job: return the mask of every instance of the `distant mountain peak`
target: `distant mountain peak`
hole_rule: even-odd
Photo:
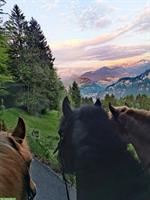
[[[118,80],[121,76],[122,77],[126,75],[127,76],[128,74],[125,68],[117,66],[112,68],[113,67],[109,67],[105,66],[103,67],[96,69],[98,70],[93,71],[89,71],[85,73],[80,76],[80,83],[85,83],[86,83],[88,79],[88,82],[98,82],[102,83],[103,81],[108,82],[111,80],[116,79],[117,76]],[[84,81],[85,79],[85,82]]]

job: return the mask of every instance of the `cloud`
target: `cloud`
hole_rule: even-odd
[[[61,1],[64,1],[62,0],[31,0],[30,1],[31,5],[32,4],[33,4],[37,5],[35,6],[40,5],[40,8],[44,8],[45,10],[49,10],[53,9],[58,6]],[[21,1],[24,3],[28,3],[26,2],[30,0],[24,0],[23,0]]]
[[[99,7],[98,8],[95,4],[95,6],[87,8],[83,10],[82,11],[78,16],[77,21],[78,24],[81,29],[81,30],[85,30],[89,29],[90,31],[91,27],[93,29],[101,28],[104,28],[111,24],[111,21],[110,17],[106,16],[105,13],[106,10],[108,9],[101,7],[103,6]]]
[[[57,55],[59,55],[55,58],[63,63],[71,62],[75,62],[79,60],[95,60],[99,61],[120,59],[125,58],[137,56],[147,53],[149,51],[150,47],[149,45],[141,45],[129,46],[111,45],[102,45],[104,46],[95,47],[88,49],[74,49],[70,50],[66,49],[62,50],[58,53],[57,51]],[[66,56],[63,55],[68,55]]]
[[[117,38],[122,35],[131,31],[133,32],[141,30],[146,31],[150,26],[150,12],[147,8],[143,10],[134,20],[129,23],[127,23],[121,27],[111,32],[103,34],[91,39],[83,40],[78,40],[78,42],[67,41],[63,43],[55,45],[54,46],[55,49],[64,49],[64,48],[69,50],[73,48],[77,48],[75,49],[82,48],[86,48],[90,46],[99,45],[109,42]]]
[[[106,45],[107,46],[102,46],[98,48],[94,48],[86,51],[85,56],[84,55],[83,59],[90,60],[101,60],[99,61],[108,60],[113,60],[125,58],[133,57],[141,55],[146,53],[149,52],[150,46],[148,45],[142,45],[128,46]]]
[[[146,31],[150,30],[150,7],[145,7],[142,12],[138,15],[133,23],[133,29],[135,29],[137,31]]]
[[[58,61],[58,63],[70,62],[78,60],[95,60],[93,59],[102,60],[106,60],[110,59],[111,60],[119,58],[124,58],[128,56],[131,57],[144,54],[145,53],[149,50],[150,46],[146,45],[126,46],[121,46],[107,45],[114,40],[127,33],[130,33],[132,37],[134,32],[135,33],[136,33],[140,31],[147,31],[148,27],[150,27],[150,11],[146,6],[135,18],[135,19],[119,28],[111,32],[103,34],[91,39],[83,40],[77,40],[65,42],[60,44],[56,46],[51,45],[54,53],[54,55]]]
[[[104,28],[110,25],[112,21],[111,20],[110,14],[114,11],[114,8],[109,5],[108,5],[102,1],[93,1],[89,3],[88,2],[85,8],[84,5],[84,4],[79,1],[72,1],[72,2],[70,5],[71,10],[71,14],[72,18],[77,25],[79,26],[80,30],[88,30],[95,29]]]
[[[40,2],[42,5],[42,7],[48,10],[52,10],[53,9],[59,4],[61,0],[41,0]]]
[[[53,49],[57,56],[59,54],[67,55],[67,56],[74,53],[77,55],[75,56],[82,55],[87,48],[90,48],[94,46],[101,45],[102,45],[108,42],[113,40],[126,32],[128,32],[129,31],[131,27],[129,26],[123,26],[125,27],[120,28],[113,32],[104,34],[91,39],[84,40],[80,40],[76,42],[74,42],[70,41],[55,45],[52,45]],[[63,54],[63,52],[67,53],[68,54]]]

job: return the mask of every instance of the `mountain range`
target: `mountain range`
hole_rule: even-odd
[[[107,84],[115,80],[116,79],[126,76],[129,76],[129,74],[125,68],[121,67],[116,67],[110,68],[105,66],[101,68],[94,71],[91,71],[87,72],[80,76],[80,84],[85,83],[99,82],[103,84]]]
[[[103,91],[98,92],[98,97],[104,98],[103,97],[107,94],[113,94],[118,98],[133,94],[133,95],[142,94],[150,95],[150,69],[148,70],[147,70],[143,73],[135,77],[125,77],[120,79],[115,83],[106,87]]]
[[[148,60],[140,60],[140,61],[131,66],[125,67],[115,67],[113,68],[103,67],[95,71],[91,72],[87,72],[83,74],[80,78],[80,87],[81,95],[84,96],[89,96],[96,97],[97,95],[101,97],[101,98],[105,96],[107,93],[112,94],[113,94],[119,98],[120,97],[125,96],[131,94],[136,95],[139,93],[143,94],[150,95],[150,61]]]
[[[119,79],[123,77],[130,77],[138,75],[147,70],[150,68],[150,61],[148,60],[141,60],[131,66],[125,67],[126,66],[112,67],[112,68],[105,66],[98,69],[94,71],[89,71],[81,75],[79,79],[79,83],[81,84],[85,83],[89,83],[98,82],[102,84],[108,85],[113,83]]]

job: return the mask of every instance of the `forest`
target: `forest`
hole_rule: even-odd
[[[54,61],[55,59],[52,54],[51,50],[49,46],[38,22],[33,18],[29,21],[27,21],[23,13],[17,5],[14,5],[12,10],[8,21],[2,23],[2,16],[1,21],[0,51],[1,55],[0,66],[0,94],[2,103],[7,107],[19,107],[25,109],[28,113],[32,114],[41,113],[47,110],[57,109],[60,96],[63,89],[63,85],[61,81],[57,75],[56,71],[54,67]],[[2,7],[5,2],[1,0],[1,17],[3,13]]]

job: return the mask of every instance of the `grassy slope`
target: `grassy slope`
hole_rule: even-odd
[[[57,133],[59,121],[59,113],[56,111],[52,111],[40,117],[31,116],[21,110],[12,108],[5,111],[4,112],[1,118],[4,119],[8,129],[10,129],[14,128],[17,122],[19,116],[23,118],[26,124],[27,132],[28,137],[27,138],[30,146],[33,152],[37,155],[41,157],[49,160],[52,167],[53,168],[57,169],[59,165],[56,157],[53,153],[58,141],[58,135]],[[33,129],[38,130],[40,134],[39,133],[40,138],[36,139],[32,134]]]

